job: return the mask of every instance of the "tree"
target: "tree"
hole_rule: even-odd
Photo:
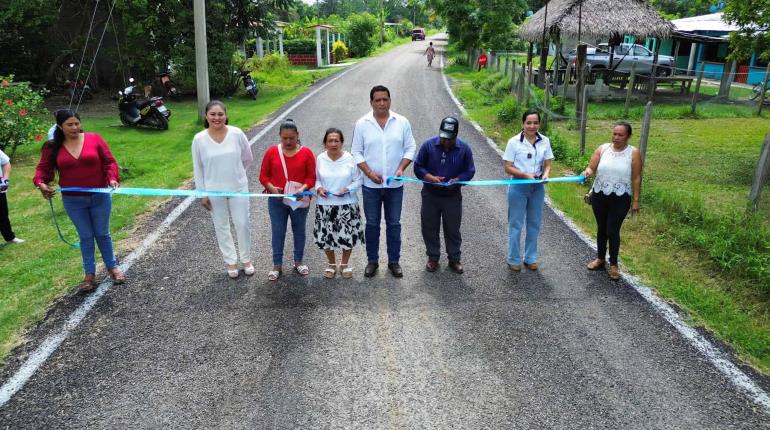
[[[515,24],[522,21],[528,6],[525,0],[471,0],[467,1],[441,0],[428,0],[428,5],[434,9],[445,21],[450,38],[464,48],[479,46],[496,49],[503,49],[509,47],[515,37]]]
[[[731,52],[728,58],[735,59],[747,59],[754,53],[758,53],[760,58],[765,61],[770,61],[770,3],[766,0],[727,0],[724,12],[724,19],[736,24],[741,29],[730,34],[730,42]]]
[[[354,55],[360,57],[367,56],[371,51],[374,45],[373,37],[378,29],[379,25],[377,18],[373,15],[369,13],[363,13],[361,14],[353,15],[349,18],[348,33],[350,45],[350,49]]]

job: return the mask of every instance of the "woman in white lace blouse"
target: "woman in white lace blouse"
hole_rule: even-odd
[[[596,173],[592,189],[591,205],[597,222],[597,258],[588,263],[587,267],[590,271],[604,268],[608,241],[609,243],[609,277],[614,280],[619,280],[618,258],[620,243],[620,229],[629,210],[638,214],[642,163],[639,150],[628,144],[633,129],[629,123],[621,121],[613,126],[612,142],[600,145],[594,152],[588,166],[581,175],[587,178]]]

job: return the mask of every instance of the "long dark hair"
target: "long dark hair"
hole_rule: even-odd
[[[224,103],[218,100],[212,100],[205,106],[204,113],[203,121],[204,125],[204,128],[209,129],[209,123],[206,117],[206,115],[211,108],[215,106],[221,107],[224,113],[226,118],[225,125],[229,125],[229,118],[227,115],[227,109]]]
[[[49,157],[49,164],[56,170],[58,170],[57,161],[58,154],[63,144],[65,137],[62,127],[62,124],[72,117],[77,118],[80,122],[80,116],[76,111],[69,109],[60,109],[55,114],[56,122],[57,126],[55,130],[53,139],[48,141],[44,144],[44,148],[50,148],[51,150]],[[81,134],[83,131],[81,127]]]

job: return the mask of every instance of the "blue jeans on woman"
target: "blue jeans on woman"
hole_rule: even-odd
[[[268,211],[270,218],[272,234],[272,245],[273,263],[276,267],[282,265],[284,246],[287,228],[288,219],[291,219],[291,224],[293,236],[293,254],[295,262],[302,262],[304,255],[304,249],[306,238],[306,219],[310,208],[299,208],[294,210],[282,203],[282,198],[276,198],[272,197],[268,199]]]
[[[401,227],[400,220],[403,197],[403,187],[391,188],[372,188],[363,186],[363,202],[366,221],[365,231],[366,247],[368,262],[378,263],[379,253],[380,226],[383,209],[386,223],[386,239],[388,263],[398,263],[400,259],[401,237]]]
[[[94,240],[99,249],[107,269],[112,269],[118,265],[113,250],[113,246],[109,229],[109,225],[111,210],[111,194],[94,193],[86,195],[63,195],[62,199],[64,208],[77,230],[79,238],[84,271],[87,274],[95,274],[96,269]]]
[[[526,221],[526,230],[524,264],[536,263],[538,256],[537,244],[542,218],[542,211],[544,203],[544,184],[524,184],[522,185],[509,185],[507,194],[508,200],[508,251],[507,260],[508,264],[520,265],[522,262],[520,250],[520,239],[522,227]]]

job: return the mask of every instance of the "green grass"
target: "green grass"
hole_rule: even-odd
[[[20,146],[13,160],[12,187],[8,195],[11,221],[16,235],[28,241],[24,244],[0,247],[0,303],[0,359],[4,359],[10,350],[21,342],[26,328],[43,318],[50,304],[69,291],[83,277],[79,251],[59,241],[47,203],[31,184],[40,150],[39,145]],[[192,136],[203,128],[197,119],[197,103],[193,101],[166,104],[172,111],[169,130],[164,132],[122,127],[115,113],[82,117],[84,130],[101,134],[109,144],[122,169],[123,186],[131,187],[177,188],[191,178],[192,168],[190,150]],[[304,92],[309,84],[341,69],[324,69],[306,73],[267,77],[267,85],[263,86],[256,101],[246,98],[239,92],[233,99],[226,99],[230,124],[246,129],[261,121],[290,100]],[[138,240],[132,233],[144,214],[163,203],[165,199],[137,199],[118,195],[113,201],[111,228],[118,252],[123,256]],[[65,236],[70,241],[77,240],[77,236],[61,205],[61,199],[56,197],[54,207]]]
[[[696,116],[689,116],[689,103],[655,104],[645,169],[642,196],[642,215],[624,223],[621,257],[625,268],[641,278],[664,298],[674,302],[684,310],[693,324],[706,327],[721,339],[731,344],[742,358],[763,372],[770,372],[770,198],[766,197],[756,216],[746,216],[747,199],[760,149],[767,127],[767,116],[755,117],[751,107],[712,103],[699,106]],[[583,168],[591,151],[600,144],[609,141],[612,124],[622,117],[622,103],[591,103],[587,133],[587,155],[579,155],[579,136],[573,121],[551,122],[548,131],[558,155],[555,165],[557,174],[573,174]],[[504,101],[486,92],[490,73],[474,73],[460,66],[453,66],[446,69],[453,82],[453,89],[473,118],[502,149],[510,136],[520,131],[519,119],[502,122],[497,118]],[[595,222],[589,207],[582,202],[585,186],[564,184],[548,188],[549,195],[553,202],[590,235],[594,234]],[[635,129],[631,144],[638,145],[642,110],[637,106],[628,117]],[[568,103],[566,116],[574,116],[574,107]]]

